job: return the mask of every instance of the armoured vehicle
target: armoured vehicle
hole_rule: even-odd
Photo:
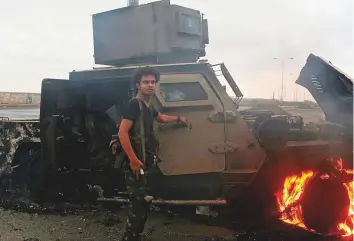
[[[345,135],[352,127],[352,80],[328,62],[311,54],[300,74],[297,83],[307,88],[318,102],[328,120],[319,131],[312,131],[310,136],[305,128],[290,128],[293,117],[285,115],[275,115],[267,110],[255,112],[242,113],[238,111],[238,102],[244,96],[224,64],[213,65],[201,59],[205,54],[205,47],[209,42],[207,21],[199,11],[161,1],[143,5],[126,7],[93,15],[94,56],[96,64],[111,66],[70,72],[68,80],[58,79],[46,79],[42,81],[40,112],[40,119],[31,123],[2,120],[3,141],[13,142],[13,135],[21,136],[25,128],[28,137],[5,150],[6,158],[10,159],[14,184],[29,191],[33,200],[44,201],[60,197],[74,201],[103,200],[125,201],[125,185],[119,167],[115,166],[116,154],[110,144],[117,132],[121,107],[134,95],[135,89],[131,82],[132,73],[143,66],[154,66],[161,74],[161,79],[157,87],[153,103],[158,111],[186,116],[191,123],[187,126],[155,123],[155,130],[159,145],[158,162],[155,175],[150,179],[151,191],[156,198],[153,202],[157,204],[228,205],[243,210],[245,203],[252,204],[257,216],[280,215],[274,193],[282,189],[283,180],[288,176],[308,169],[313,170],[321,169],[327,158],[342,158],[347,168],[352,168],[352,135]],[[217,77],[220,73],[224,76],[237,100],[230,97]],[[94,191],[97,186],[101,187],[100,192]],[[34,128],[40,132],[31,132]]]

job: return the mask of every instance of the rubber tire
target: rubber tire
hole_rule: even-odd
[[[339,180],[329,179],[321,180],[320,176],[316,176],[307,186],[303,195],[302,202],[302,207],[304,218],[304,222],[307,227],[314,230],[319,233],[326,235],[330,234],[332,232],[336,232],[336,227],[338,223],[344,222],[348,214],[349,210],[350,201],[347,189],[345,187]]]

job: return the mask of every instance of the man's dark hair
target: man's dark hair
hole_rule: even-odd
[[[133,76],[134,85],[135,84],[139,84],[141,82],[142,76],[151,75],[155,76],[156,82],[156,83],[159,81],[160,77],[160,73],[156,70],[154,68],[148,67],[143,67],[145,68],[140,68],[136,70]]]

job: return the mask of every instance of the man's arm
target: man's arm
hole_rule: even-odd
[[[128,157],[130,164],[131,169],[134,171],[138,171],[140,167],[144,166],[138,158],[132,147],[130,138],[129,133],[131,128],[132,128],[134,121],[136,121],[139,117],[139,113],[140,111],[138,106],[138,102],[132,100],[128,104],[124,110],[123,108],[122,117],[118,133],[118,137],[120,141],[122,148]]]
[[[172,116],[159,113],[158,112],[157,119],[158,121],[162,123],[176,122],[179,121],[185,124],[187,124],[188,123],[187,118],[179,116]]]
[[[129,131],[132,126],[133,122],[130,120],[126,119],[122,119],[118,133],[118,136],[123,149],[127,155],[129,159],[129,160],[134,162],[139,161],[132,147],[129,135]]]

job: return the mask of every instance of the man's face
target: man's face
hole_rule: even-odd
[[[156,85],[156,80],[155,76],[151,75],[144,75],[146,76],[142,76],[140,83],[141,84],[137,84],[137,89],[138,87],[139,92],[146,96],[151,96],[154,94]]]

